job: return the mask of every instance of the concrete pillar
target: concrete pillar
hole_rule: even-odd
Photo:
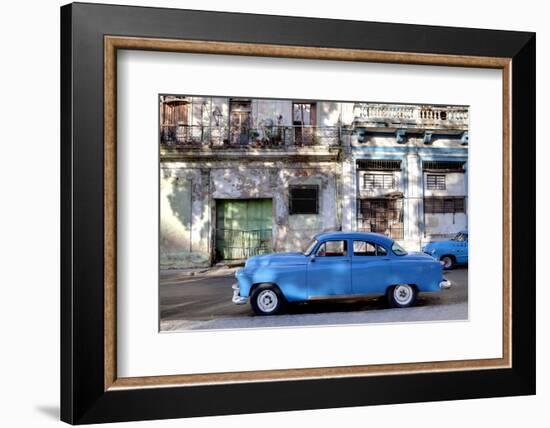
[[[278,191],[273,191],[272,201],[273,207],[273,223],[272,240],[273,250],[276,252],[280,252],[284,251],[287,234],[288,204],[288,183],[283,178],[282,172],[275,168],[273,168],[270,172],[269,180],[271,189],[278,189]]]
[[[408,184],[406,198],[404,202],[407,204],[407,215],[404,220],[408,223],[407,228],[408,233],[405,237],[405,244],[408,249],[420,251],[421,243],[420,223],[422,220],[421,212],[423,180],[422,173],[422,166],[418,153],[410,153],[406,156],[408,176]]]
[[[215,224],[212,224],[211,219],[211,208],[210,187],[210,168],[201,169],[201,182],[199,210],[200,210],[199,224],[195,226],[198,228],[198,247],[195,251],[211,254],[210,246],[211,240],[211,234],[215,232]]]
[[[341,187],[341,199],[342,203],[341,210],[341,225],[343,231],[348,231],[355,230],[355,222],[356,218],[355,206],[356,190],[355,175],[354,173],[355,167],[350,145],[348,140],[348,144],[344,144],[342,160]]]

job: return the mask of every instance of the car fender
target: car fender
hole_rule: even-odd
[[[287,301],[301,301],[307,299],[307,267],[304,265],[276,265],[278,266],[259,268],[249,273],[244,270],[237,274],[237,278],[241,288],[240,295],[244,297],[249,297],[252,290],[255,285],[263,283],[275,284],[279,289]]]
[[[443,279],[443,270],[441,264],[433,259],[429,260],[422,260],[410,259],[405,256],[403,259],[395,260],[393,264],[392,281],[393,284],[406,284],[415,285],[419,292],[439,291],[439,284]]]

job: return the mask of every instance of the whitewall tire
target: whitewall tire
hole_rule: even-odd
[[[253,311],[258,315],[274,315],[280,313],[284,303],[284,299],[279,290],[276,286],[269,284],[261,284],[255,288],[251,296],[251,300],[250,300]]]
[[[400,308],[413,306],[412,305],[416,302],[417,292],[414,286],[407,284],[399,284],[392,287],[388,290],[388,302],[391,307]]]

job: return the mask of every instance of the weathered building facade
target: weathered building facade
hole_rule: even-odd
[[[207,97],[161,96],[160,101],[160,259],[162,268],[206,266],[220,260],[239,260],[264,252],[300,251],[317,232],[328,230],[368,230],[389,235],[411,249],[418,249],[424,240],[446,236],[467,227],[467,108],[314,101]]]

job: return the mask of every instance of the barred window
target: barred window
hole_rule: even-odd
[[[458,213],[465,213],[465,197],[461,196],[462,197],[428,197],[424,199],[424,210],[426,214],[444,214],[449,213],[453,214]]]
[[[289,203],[289,214],[318,214],[318,186],[291,186],[289,189],[290,198]]]
[[[389,171],[401,171],[401,160],[385,159],[359,159],[356,164],[357,168],[363,170]]]
[[[363,174],[363,188],[368,190],[377,189],[390,189],[394,188],[394,178],[393,174]]]
[[[427,189],[430,190],[445,190],[446,188],[446,176],[443,174],[438,175],[434,174],[428,174],[427,177]]]
[[[465,162],[463,161],[423,161],[423,171],[431,171],[438,172],[442,171],[453,172],[464,172],[464,168]]]

